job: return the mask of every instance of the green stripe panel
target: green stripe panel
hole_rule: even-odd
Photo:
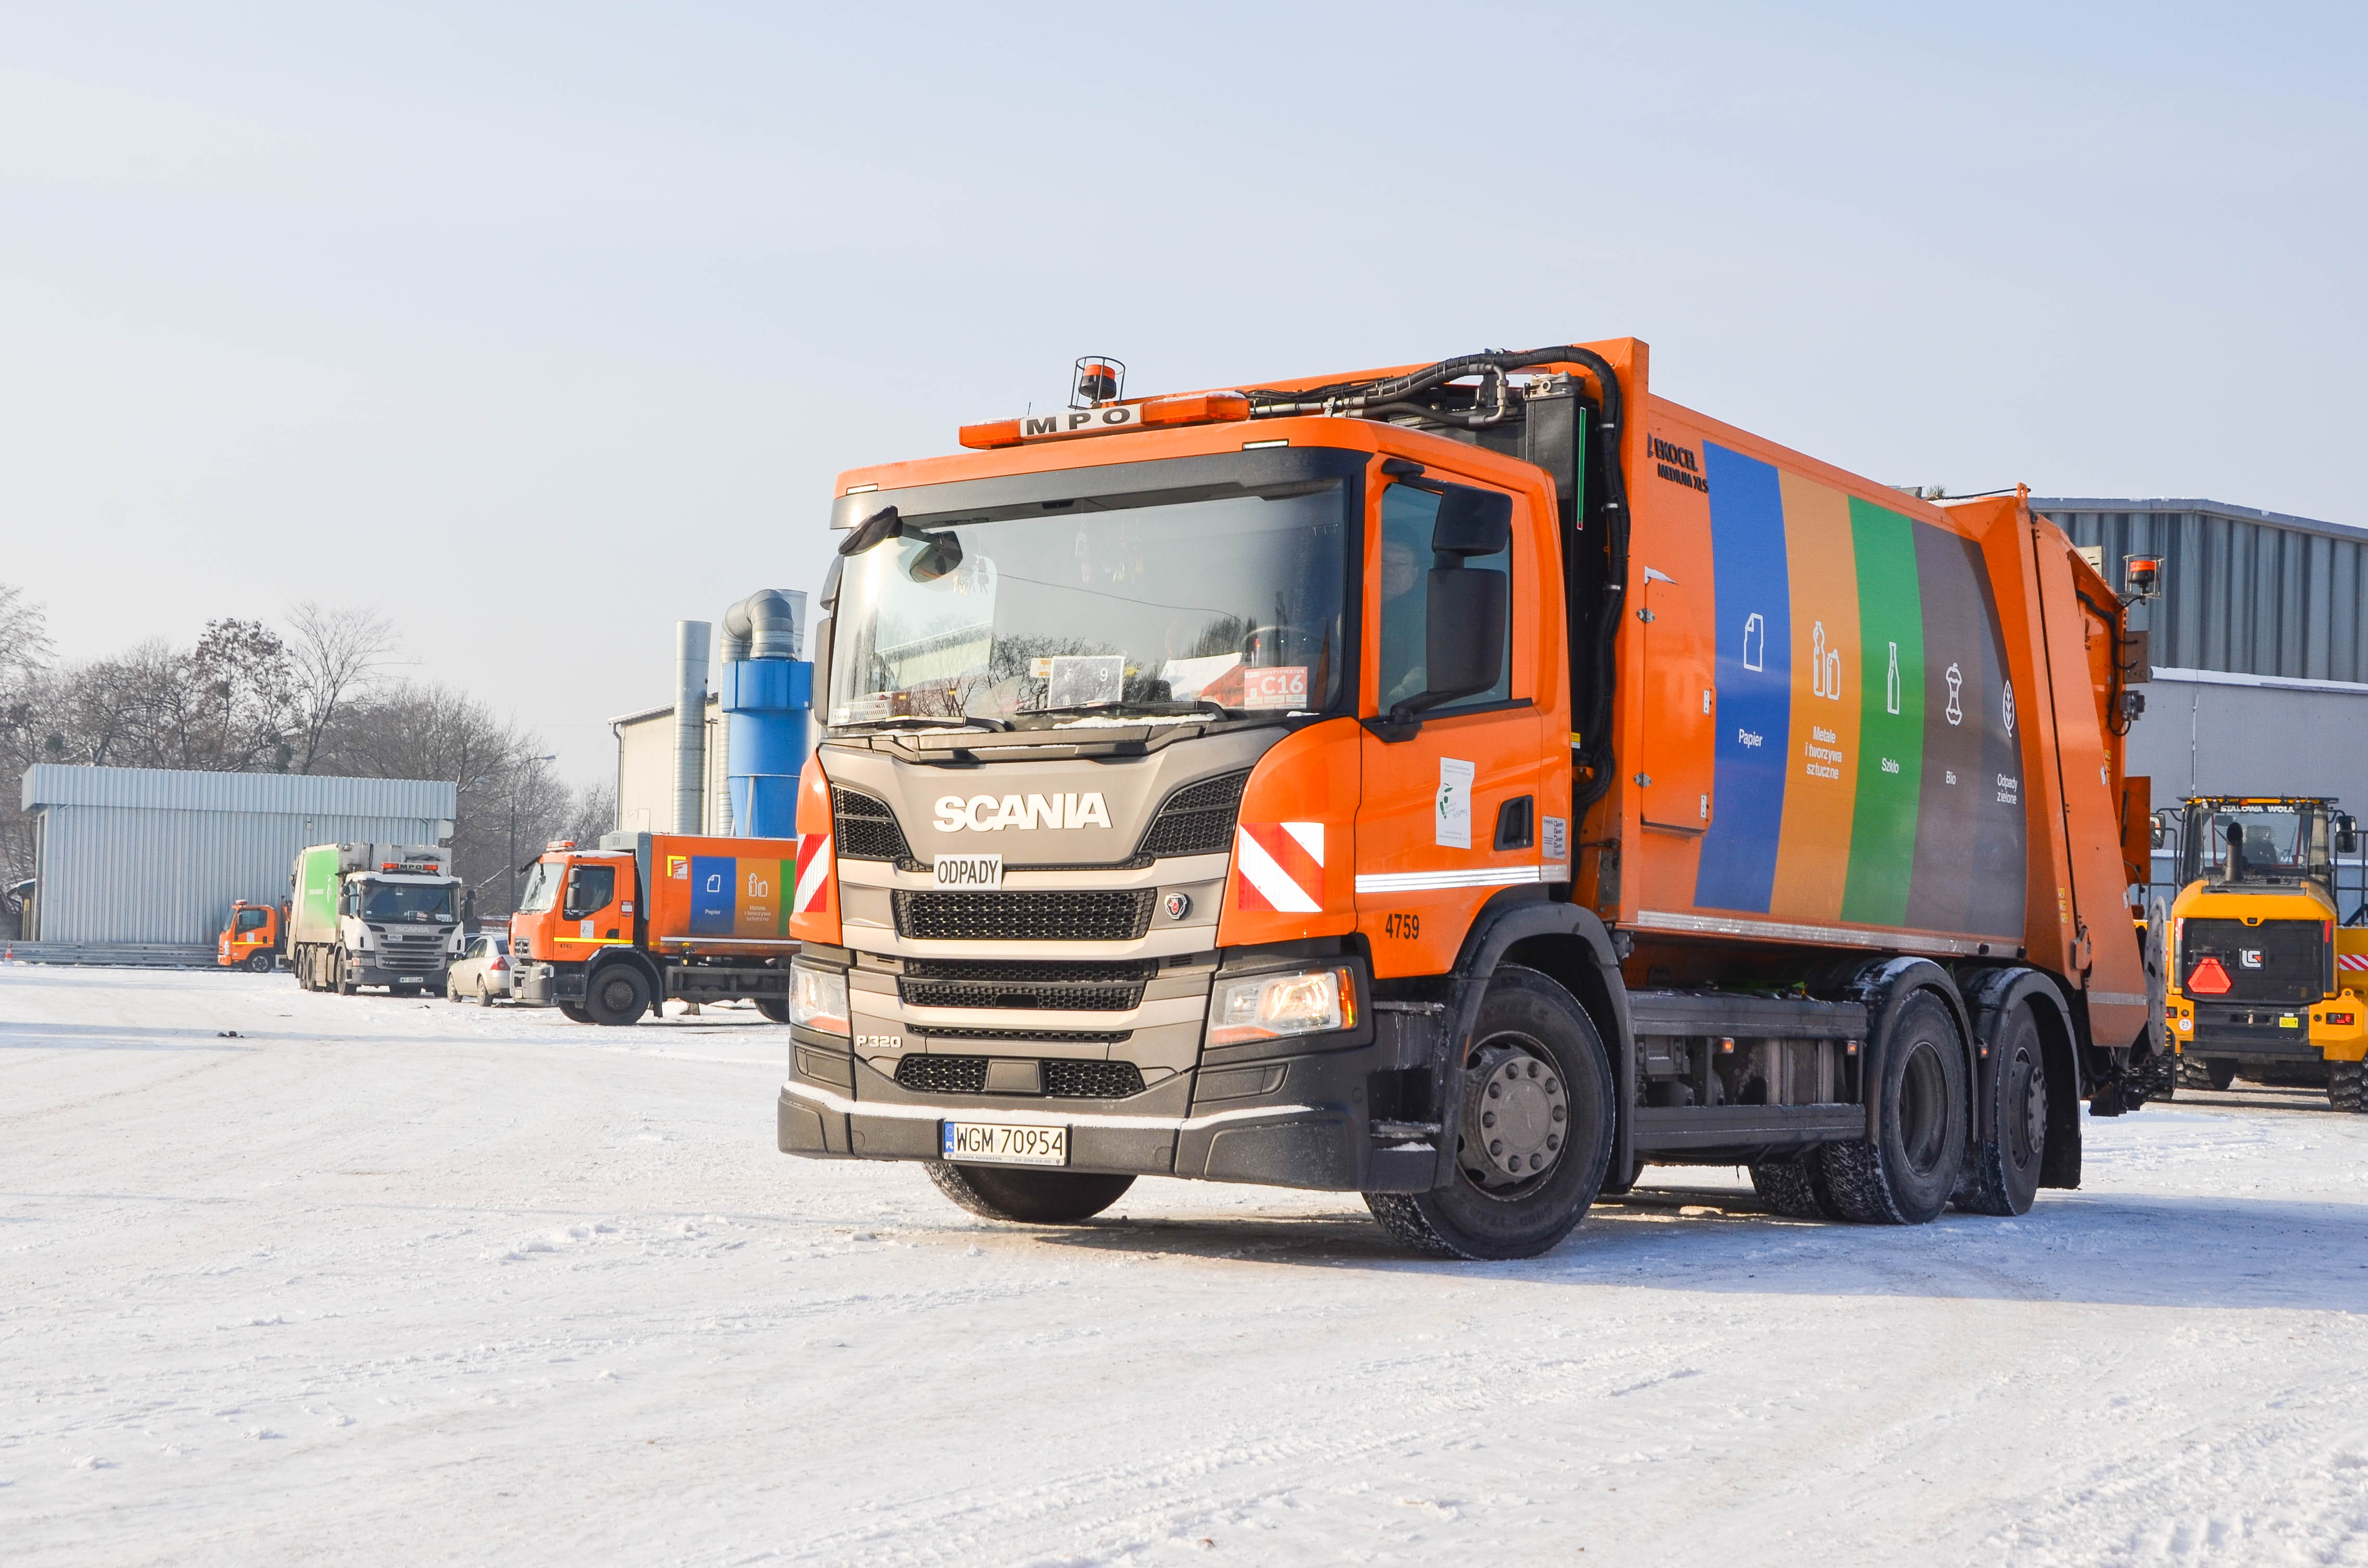
[[[1896,926],[1906,923],[1917,838],[1922,768],[1925,696],[1923,628],[1914,525],[1908,517],[1853,497],[1849,506],[1858,583],[1863,694],[1854,815],[1841,917],[1850,922]]]

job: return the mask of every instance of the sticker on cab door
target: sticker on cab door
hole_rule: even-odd
[[[1472,761],[1442,757],[1440,761],[1440,779],[1435,802],[1435,845],[1467,849],[1471,847],[1471,791],[1476,769]]]

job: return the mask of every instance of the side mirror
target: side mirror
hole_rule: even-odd
[[[2356,819],[2349,815],[2338,817],[2335,846],[2337,854],[2349,855],[2357,853],[2358,845]]]
[[[1508,579],[1505,573],[1488,569],[1435,568],[1429,574],[1427,595],[1426,660],[1427,689],[1397,704],[1389,717],[1400,722],[1442,704],[1490,689],[1501,678],[1509,603]]]
[[[1432,550],[1439,554],[1465,558],[1492,555],[1506,551],[1510,542],[1511,496],[1498,493],[1457,485],[1440,485],[1441,500],[1433,528]]]
[[[2158,819],[2151,824],[2150,837],[2152,847],[2158,849],[2165,846],[2168,835],[2166,827]]]

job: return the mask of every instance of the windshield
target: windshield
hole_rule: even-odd
[[[2329,877],[2326,812],[2316,805],[2241,805],[2234,803],[2197,802],[2188,812],[2182,847],[2182,883],[2206,878],[2222,882],[2295,881],[2307,877],[2326,881]]]
[[[451,884],[397,883],[373,881],[366,883],[360,914],[365,920],[397,921],[423,921],[452,919],[453,888]]]
[[[552,908],[557,901],[563,880],[560,867],[542,861],[537,861],[530,869],[518,908],[521,913],[543,913]]]
[[[1209,703],[1233,713],[1325,711],[1341,685],[1349,486],[1335,478],[1246,489],[1238,485],[1000,506],[975,514],[904,520],[903,531],[847,560],[835,619],[828,722],[837,726],[971,718],[1005,723],[1042,713],[1049,722],[1088,723],[1121,715],[1205,713]]]

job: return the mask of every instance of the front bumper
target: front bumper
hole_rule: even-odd
[[[1422,1191],[1438,1184],[1440,1165],[1439,1139],[1430,1126],[1377,1119],[1374,1106],[1394,1104],[1424,1047],[1388,1027],[1358,1044],[1292,1054],[1243,1058],[1236,1050],[1123,1100],[1082,1102],[1042,1096],[920,1094],[911,1091],[852,1053],[845,1039],[792,1028],[791,1074],[778,1098],[778,1147],[803,1156],[933,1160],[940,1157],[944,1121],[1063,1126],[1070,1130],[1070,1170],[1164,1176],[1338,1191]]]
[[[586,976],[581,964],[562,965],[548,960],[512,960],[510,995],[520,1005],[533,1006],[552,1006],[564,1001],[580,1003],[586,993]]]

